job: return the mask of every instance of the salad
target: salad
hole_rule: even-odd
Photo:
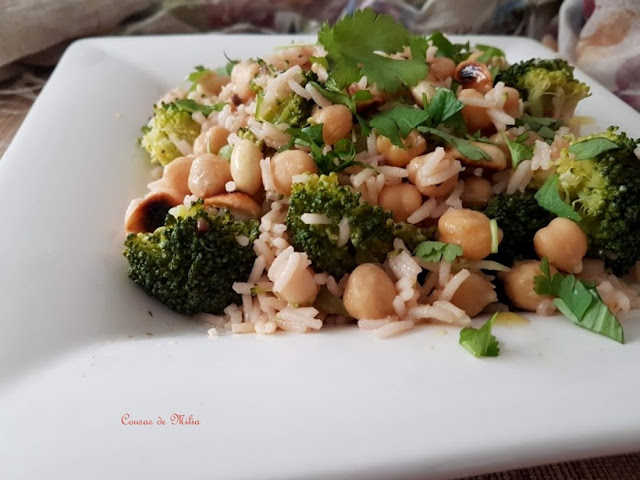
[[[158,100],[139,141],[157,167],[147,195],[132,201],[126,213],[124,254],[129,263],[128,276],[149,294],[177,312],[194,316],[210,325],[212,337],[224,332],[269,334],[282,330],[302,333],[351,322],[384,338],[429,322],[461,325],[460,344],[476,356],[497,356],[500,347],[490,330],[500,311],[518,310],[547,315],[562,314],[575,324],[623,343],[625,333],[616,315],[640,306],[636,283],[640,253],[640,194],[639,143],[613,126],[603,132],[582,137],[574,113],[577,104],[589,95],[589,87],[574,76],[573,68],[563,59],[532,59],[510,65],[500,49],[486,45],[454,44],[437,31],[425,37],[413,35],[390,17],[363,9],[319,30],[317,43],[284,45],[268,57],[229,61],[226,66],[214,69],[197,66],[184,83]],[[473,326],[472,318],[494,313],[481,327]]]

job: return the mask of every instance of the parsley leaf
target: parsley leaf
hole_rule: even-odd
[[[173,102],[179,110],[190,113],[200,112],[204,115],[207,116],[214,111],[221,111],[227,103],[217,103],[213,105],[206,105],[200,104],[195,101],[191,99],[178,99]]]
[[[505,53],[499,48],[487,45],[480,44],[476,44],[475,47],[479,50],[483,52],[475,61],[486,64],[490,60],[496,57],[501,58],[505,58]]]
[[[191,82],[191,86],[188,91],[190,92],[196,89],[197,85],[202,78],[209,74],[209,73],[213,71],[200,65],[195,67],[195,71],[189,74],[187,78],[187,81]]]
[[[569,147],[569,152],[574,154],[576,160],[583,160],[593,158],[606,151],[619,148],[619,145],[609,139],[602,137],[597,137],[589,139],[574,144]]]
[[[460,331],[459,344],[469,352],[476,357],[493,357],[498,356],[500,350],[498,342],[496,338],[491,332],[492,327],[496,321],[498,313],[494,313],[492,316],[483,326],[478,329],[471,327],[465,327]]]
[[[426,262],[439,262],[443,260],[448,262],[452,262],[463,253],[462,247],[456,244],[445,243],[436,241],[426,241],[419,244],[414,251],[414,255],[419,257]]]
[[[331,28],[326,22],[318,32],[318,40],[328,52],[326,57],[332,77],[341,89],[359,80],[366,75],[369,83],[377,85],[378,89],[390,92],[397,92],[403,85],[414,86],[427,75],[428,67],[424,57],[408,59],[391,59],[378,53],[392,54],[403,51],[404,47],[412,44],[412,37],[405,27],[388,15],[379,15],[372,10],[366,9],[357,11],[339,21]],[[420,45],[414,40],[413,46],[416,50]]]
[[[453,136],[435,128],[420,126],[422,127],[418,127],[418,131],[439,137],[463,155],[469,159],[477,161],[485,159],[486,160],[491,160],[491,157],[483,150],[477,147],[468,141],[464,139]]]
[[[551,143],[555,136],[555,132],[561,127],[561,123],[554,119],[543,117],[535,117],[525,114],[516,120],[516,126],[527,125],[533,131],[537,133],[544,138],[547,143]]]
[[[569,205],[562,200],[558,191],[559,178],[559,174],[554,174],[548,178],[534,197],[539,205],[546,210],[560,217],[564,217],[572,220],[578,222],[582,220],[582,217]]]
[[[315,81],[308,82],[326,98],[335,104],[341,104],[347,106],[358,121],[361,128],[362,135],[367,138],[370,133],[370,129],[367,123],[357,112],[357,103],[367,101],[372,99],[372,95],[370,91],[366,90],[358,90],[353,96],[349,96],[339,90],[328,88]]]
[[[436,31],[429,35],[428,40],[434,46],[438,48],[436,55],[440,57],[442,56],[450,58],[457,64],[467,59],[470,54],[470,46],[469,42],[462,44],[453,44],[441,33]]]
[[[521,143],[520,137],[516,138],[516,141],[511,141],[503,134],[503,138],[507,145],[510,153],[512,166],[515,170],[519,163],[525,160],[530,160],[533,156],[533,147],[530,147]],[[528,139],[528,135],[525,132],[522,136],[524,137],[523,140]]]
[[[322,133],[323,128],[323,124],[315,124],[298,129],[290,128],[286,131],[291,135],[290,141],[278,150],[281,151],[287,150],[297,146],[305,147],[310,149],[310,153],[322,174],[328,174],[332,172],[339,172],[351,166],[358,165],[362,165],[367,166],[355,160],[356,150],[354,143],[350,140],[346,139],[342,139],[335,143],[332,150],[324,153],[324,145]]]
[[[380,134],[390,139],[393,144],[403,148],[402,138],[406,138],[412,130],[429,119],[429,114],[427,111],[410,106],[400,105],[389,110],[378,114],[371,119],[370,126],[375,129]]]
[[[378,133],[389,138],[393,144],[403,148],[402,138],[406,138],[412,130],[421,125],[436,127],[453,119],[464,106],[456,97],[452,91],[444,88],[438,88],[429,103],[425,104],[424,110],[409,106],[401,105],[377,114],[370,122],[370,126],[376,129]]]
[[[595,286],[586,282],[576,279],[574,275],[564,275],[558,272],[551,277],[548,259],[543,257],[540,268],[542,275],[535,277],[534,282],[534,288],[537,294],[555,296],[554,303],[561,312],[574,323],[593,332],[606,336],[620,343],[624,344],[624,331],[619,321],[603,302]]]

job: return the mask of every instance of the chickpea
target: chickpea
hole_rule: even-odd
[[[493,124],[488,114],[488,108],[480,107],[469,105],[465,105],[461,110],[467,129],[471,132],[486,130],[493,128]],[[463,89],[458,94],[458,98],[463,104],[466,98],[484,99],[484,95],[481,93],[473,89]]]
[[[427,80],[422,80],[415,86],[410,89],[412,95],[417,104],[421,107],[424,107],[424,103],[423,94],[426,98],[428,102],[435,95],[435,87]]]
[[[383,188],[379,195],[379,205],[384,209],[393,212],[394,221],[399,222],[406,222],[409,216],[422,205],[422,195],[414,185],[407,183],[400,183],[395,185],[388,185]]]
[[[482,177],[477,177],[473,176],[465,179],[464,184],[464,190],[461,196],[461,200],[465,206],[481,207],[485,207],[488,203],[492,195],[492,186],[489,180]]]
[[[193,157],[180,157],[175,159],[165,166],[162,179],[164,184],[168,187],[174,190],[184,196],[190,194],[189,181],[190,170],[193,162]]]
[[[231,81],[233,84],[233,91],[242,101],[246,101],[254,97],[255,94],[251,88],[250,82],[257,76],[260,70],[260,67],[257,63],[248,61],[242,61],[234,66],[231,73]]]
[[[376,145],[377,149],[385,158],[385,162],[390,165],[398,167],[404,167],[414,158],[420,155],[426,151],[427,145],[426,141],[422,135],[416,130],[412,130],[409,134],[403,141],[404,148],[401,148],[391,142],[389,138],[379,135],[376,140]]]
[[[350,133],[353,126],[352,114],[349,108],[340,104],[335,104],[319,109],[312,117],[313,122],[318,124],[323,123],[323,139],[326,145],[333,145],[339,140],[346,137]]]
[[[225,192],[225,184],[232,180],[229,164],[226,160],[216,155],[205,153],[197,156],[193,161],[189,174],[188,183],[189,189],[192,194],[200,198],[207,198]]]
[[[480,274],[472,273],[458,288],[451,299],[452,303],[466,312],[469,317],[475,317],[488,305],[497,301],[497,295],[494,290],[494,285]]]
[[[429,70],[428,74],[429,78],[435,81],[440,82],[448,78],[453,76],[456,70],[456,65],[453,60],[446,57],[437,57],[429,64]]]
[[[218,95],[220,92],[223,86],[229,83],[230,77],[226,75],[221,75],[214,71],[208,72],[199,79],[198,83],[206,94],[211,95]]]
[[[441,241],[456,244],[461,246],[463,250],[463,257],[472,260],[480,260],[488,256],[491,252],[491,247],[492,239],[489,218],[483,213],[468,209],[449,209],[438,221],[438,232]]]
[[[314,174],[318,173],[317,165],[308,153],[301,150],[292,149],[277,153],[271,158],[271,173],[276,192],[287,196],[291,194],[293,176],[307,172]]]
[[[343,296],[344,307],[351,317],[358,319],[381,319],[394,314],[393,301],[395,297],[395,288],[393,282],[379,265],[369,263],[362,264],[355,268],[349,277]]]
[[[236,190],[252,195],[257,193],[260,189],[262,185],[262,178],[260,162],[263,158],[262,152],[254,143],[247,139],[241,139],[234,145],[230,159],[230,170],[232,178],[236,185]]]
[[[193,150],[194,154],[198,155],[202,153],[210,153],[217,154],[221,148],[227,144],[227,140],[230,133],[226,128],[219,126],[213,126],[205,132],[201,133],[196,139],[193,146]]]
[[[550,263],[560,270],[570,273],[576,274],[582,272],[583,268],[583,264],[582,260],[587,251],[587,240],[586,236],[580,227],[574,221],[561,217],[554,219],[545,227],[537,231],[534,237],[534,248],[539,257],[547,257]]]
[[[519,118],[522,114],[520,106],[520,96],[519,92],[515,88],[509,87],[504,87],[504,94],[506,95],[506,99],[504,105],[504,110],[506,113],[514,118]]]
[[[509,272],[504,272],[501,276],[504,284],[505,292],[514,305],[519,308],[534,312],[541,301],[552,297],[538,295],[534,289],[534,278],[542,274],[540,268],[541,262],[537,260],[529,260],[516,263]],[[552,275],[558,272],[552,266],[550,269]]]
[[[291,280],[282,291],[278,293],[278,297],[297,307],[302,307],[312,305],[316,298],[320,289],[314,278],[314,271],[309,267],[305,269],[299,269],[295,271]]]
[[[436,152],[431,153],[414,158],[409,164],[407,168],[409,181],[414,184],[420,193],[429,197],[439,197],[449,194],[455,187],[457,183],[459,175],[457,173],[439,184],[431,184],[430,181],[432,175],[431,171],[425,172],[423,168],[429,160]],[[448,168],[456,160],[450,155],[445,153],[444,157],[439,161],[444,163],[443,168]]]
[[[461,84],[464,89],[473,89],[482,94],[487,93],[493,86],[493,78],[488,68],[485,64],[477,62],[473,60],[467,60],[458,64],[455,70],[454,79]]]
[[[507,168],[507,157],[502,149],[495,145],[484,142],[470,141],[471,144],[476,147],[485,152],[489,158],[487,159],[483,158],[479,160],[472,160],[461,154],[458,150],[451,148],[447,149],[448,153],[465,165],[474,168],[482,168],[491,171],[501,171]]]

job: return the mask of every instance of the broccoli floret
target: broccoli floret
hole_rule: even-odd
[[[280,124],[286,124],[293,128],[300,128],[308,123],[308,119],[311,115],[313,106],[313,102],[305,99],[297,94],[291,93],[282,98],[278,98],[272,103],[268,105],[265,103],[263,91],[258,95],[256,107],[256,119],[260,121],[265,121],[275,125]]]
[[[251,246],[258,233],[256,221],[243,222],[235,220],[229,213],[209,214],[199,202],[186,211],[174,212],[177,216],[167,215],[164,225],[151,233],[130,234],[126,239],[124,255],[129,262],[128,276],[143,288],[146,293],[156,298],[176,312],[187,314],[194,314],[203,312],[220,314],[228,304],[240,302],[240,297],[232,289],[232,284],[237,281],[244,281],[248,278],[256,256]],[[242,248],[235,238],[239,236],[247,236],[250,241],[248,246]]]
[[[348,187],[338,185],[337,174],[333,173],[329,175],[313,176],[304,183],[298,183],[293,186],[288,213],[285,221],[290,235],[290,240],[295,249],[306,252],[315,268],[326,271],[338,278],[363,263],[381,263],[385,260],[387,253],[393,250],[393,240],[397,237],[403,239],[412,250],[418,244],[432,237],[432,231],[405,224],[397,224],[393,222],[392,213],[381,208],[360,201],[360,193],[354,192]],[[323,214],[331,220],[333,224],[305,224],[300,217],[306,213]],[[344,218],[348,219],[350,235],[346,245],[338,247],[339,229],[338,224]]]
[[[498,252],[489,258],[509,266],[516,260],[537,258],[533,243],[533,238],[537,230],[547,226],[554,217],[551,213],[540,207],[534,197],[535,190],[527,190],[523,192],[517,192],[513,194],[503,194],[492,197],[484,211],[485,215],[492,219],[496,219],[499,227],[503,233],[503,238],[499,246]]]
[[[574,139],[568,148],[563,150],[557,162],[556,171],[559,175],[559,186],[560,194],[566,202],[571,204],[583,219],[579,224],[587,236],[589,247],[588,256],[601,259],[617,274],[623,274],[640,259],[640,162],[634,152],[640,141],[631,139],[624,133],[617,133],[617,128],[612,127],[605,132]],[[608,145],[608,151],[597,147],[602,144],[602,138],[614,143]],[[586,145],[594,147],[593,154],[585,150]],[[581,144],[589,140],[590,144]]]
[[[568,120],[573,114],[578,102],[590,95],[588,86],[575,78],[573,72],[574,68],[563,59],[531,59],[513,65],[496,75],[496,82],[502,81],[508,86],[516,88],[525,102],[525,111],[536,117],[545,117]]]
[[[192,119],[191,113],[180,108],[174,102],[160,106],[154,106],[154,113],[148,124],[142,128],[143,135],[140,141],[141,145],[150,154],[152,162],[159,162],[162,166],[166,165],[176,158],[182,156],[181,152],[175,145],[175,141],[182,140],[192,144],[200,133],[200,125]]]

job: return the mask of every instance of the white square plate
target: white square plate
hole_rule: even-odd
[[[382,342],[355,328],[332,329],[308,335],[234,336],[208,340],[205,328],[167,310],[128,281],[122,250],[122,219],[129,200],[144,193],[151,168],[136,141],[156,99],[198,65],[224,65],[223,51],[232,59],[264,55],[274,46],[290,43],[291,36],[200,36],[83,39],[69,48],[0,163],[0,202],[4,210],[0,238],[0,479],[267,478],[394,477],[416,475],[437,479],[640,449],[640,323],[629,317],[624,322],[628,343],[624,346],[579,328],[562,318],[536,318],[528,327],[495,327],[502,349],[499,358],[477,360],[457,345],[457,330],[431,326]],[[617,124],[634,136],[640,136],[639,114],[590,79],[593,93],[577,113],[596,117],[599,128]],[[485,36],[474,40],[504,48],[510,61],[553,54],[533,40]],[[172,425],[172,414],[192,415],[191,424]],[[154,425],[124,425],[124,414],[131,420],[150,420]]]

